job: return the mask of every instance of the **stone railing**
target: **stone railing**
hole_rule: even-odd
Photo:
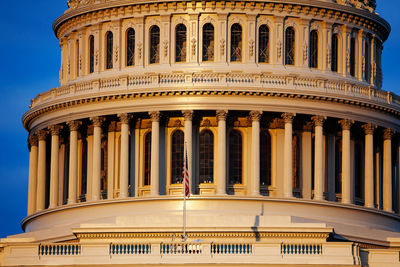
[[[79,244],[67,243],[63,243],[61,244],[40,244],[38,250],[38,255],[41,256],[67,256],[80,255],[81,253],[81,245]]]
[[[322,244],[281,244],[281,254],[284,255],[320,255],[323,253],[322,250]]]
[[[162,243],[160,246],[160,254],[163,255],[172,255],[183,254],[181,255],[190,254],[202,254],[202,244],[196,243]]]
[[[352,83],[341,80],[331,80],[319,78],[290,75],[257,74],[227,73],[206,73],[159,74],[123,76],[81,82],[55,88],[40,94],[31,101],[31,108],[39,107],[54,102],[60,102],[72,99],[76,99],[93,96],[105,96],[123,93],[146,93],[166,91],[209,90],[230,90],[235,91],[240,90],[262,92],[269,92],[298,93],[305,92],[319,96],[324,96],[328,95],[343,98],[351,98],[355,97],[375,102],[381,104],[391,104],[400,109],[400,97],[390,92],[378,89],[358,83]]]
[[[119,244],[111,243],[109,249],[109,254],[112,255],[144,255],[151,254],[151,244],[137,244],[117,243]]]

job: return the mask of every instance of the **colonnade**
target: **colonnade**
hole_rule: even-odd
[[[68,205],[78,203],[78,136],[81,120],[67,122],[63,125],[54,125],[31,134],[29,138],[30,149],[28,209],[28,214],[59,206],[59,159],[60,133],[62,127],[69,127]],[[283,147],[277,147],[276,137],[271,137],[271,171],[276,180],[282,179],[282,195],[277,197],[293,198],[293,121],[297,115],[292,113],[283,113],[280,118],[275,118],[283,124]],[[313,187],[313,200],[322,201],[326,199],[324,195],[324,170],[327,166],[324,160],[324,123],[327,117],[317,115],[309,117],[314,128]],[[364,205],[368,208],[375,208],[376,182],[376,169],[380,166],[374,162],[374,132],[377,126],[372,124],[361,124],[365,134],[364,157]],[[251,140],[248,164],[250,168],[247,184],[247,195],[254,196],[260,196],[260,123],[263,112],[259,111],[250,111],[248,117],[251,122]],[[351,185],[353,177],[351,170],[351,128],[354,122],[348,119],[337,119],[341,129],[341,164],[342,168],[341,177],[341,202],[345,204],[353,204],[354,192]],[[227,195],[227,122],[228,110],[216,110],[216,117],[218,130],[216,151],[218,167],[214,180],[217,195]],[[92,166],[88,170],[91,174],[90,184],[91,188],[90,196],[86,197],[88,201],[97,201],[101,199],[101,189],[100,185],[102,157],[101,152],[102,125],[105,117],[94,117],[90,118],[93,127],[92,150],[91,156]],[[117,114],[121,127],[119,187],[119,198],[124,199],[129,197],[130,131],[130,121],[135,114]],[[394,133],[393,129],[383,129],[382,192],[383,211],[392,212],[393,193],[392,138]],[[160,195],[159,181],[160,173],[160,111],[148,112],[151,119],[151,163],[150,196],[155,197]],[[184,133],[189,162],[190,184],[194,182],[193,178],[196,174],[192,172],[193,122],[194,111],[186,110],[182,112],[184,119]],[[51,135],[50,181],[48,207],[46,207],[46,156],[47,135]],[[312,179],[304,177],[303,186],[310,187]],[[279,149],[283,149],[283,157],[279,159],[276,155]],[[277,164],[281,164],[282,170],[277,170]],[[307,135],[308,140],[312,140],[311,135]],[[311,151],[304,150],[303,155]],[[307,161],[305,155],[303,161]]]

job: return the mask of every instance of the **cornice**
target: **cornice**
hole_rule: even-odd
[[[293,16],[292,11],[301,13],[324,14],[322,17],[332,16],[336,18],[340,18],[345,24],[351,20],[355,20],[357,25],[371,22],[376,25],[372,27],[376,28],[375,32],[380,35],[384,42],[387,38],[391,29],[387,21],[377,15],[366,10],[359,9],[352,7],[334,3],[305,0],[287,0],[283,4],[281,0],[271,0],[267,1],[253,0],[251,1],[243,0],[239,3],[233,2],[237,7],[243,7],[247,4],[254,9],[255,4],[260,4],[264,7],[268,6],[273,9],[277,8],[281,12],[288,9]],[[161,7],[161,9],[170,3],[174,3],[177,1],[164,1],[162,2],[154,0],[137,0],[133,5],[131,0],[116,0],[116,1],[94,4],[66,11],[65,14],[56,19],[53,25],[53,29],[56,35],[60,38],[58,32],[63,25],[68,22],[81,16],[86,16],[90,13],[103,12],[106,10],[113,10],[112,14],[116,14],[121,17],[120,15],[125,13],[124,7],[146,5],[146,10],[151,5],[156,5],[158,9]],[[187,9],[196,9],[199,2],[199,7],[203,7],[204,1],[179,1],[187,5]],[[223,6],[230,6],[232,2],[224,2]],[[97,14],[96,17],[97,21],[101,14]],[[213,1],[216,3],[222,1]]]
[[[81,84],[77,83],[62,87],[53,89],[38,96],[32,101],[32,107],[23,117],[24,126],[29,132],[29,122],[49,113],[93,103],[106,103],[112,101],[116,101],[133,99],[137,100],[155,97],[184,96],[216,96],[239,96],[278,97],[284,99],[294,99],[330,102],[356,106],[373,110],[400,117],[400,102],[399,97],[389,92],[346,82],[326,81],[322,79],[312,79],[301,77],[297,80],[292,78],[289,83],[285,75],[275,76],[269,75],[265,76],[248,74],[241,77],[235,77],[235,82],[227,82],[232,74],[214,74],[219,80],[212,84],[196,82],[196,75],[201,75],[196,73],[192,75],[192,82],[173,85],[162,83],[163,74],[159,76],[159,82],[148,84],[141,88],[136,83],[144,79],[155,80],[151,77],[144,76],[124,78],[126,84],[119,83],[120,88],[92,88],[84,94],[78,90]],[[102,84],[102,80],[93,80],[93,84]],[[307,84],[303,84],[303,79],[307,80]],[[87,84],[92,82],[83,82]]]

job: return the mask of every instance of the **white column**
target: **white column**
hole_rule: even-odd
[[[69,174],[68,197],[68,204],[72,204],[76,203],[78,198],[77,194],[78,174],[78,130],[80,125],[80,121],[70,121],[66,123],[68,124],[70,131],[70,141],[69,164]]]
[[[160,143],[159,136],[160,129],[159,125],[160,117],[160,112],[156,111],[152,112],[149,112],[150,117],[151,115],[152,123],[151,148],[151,175],[150,173],[151,179],[150,177],[151,190],[150,195],[153,196],[158,196],[159,194],[159,147]]]
[[[38,151],[38,159],[37,180],[37,194],[36,207],[36,211],[40,211],[45,209],[45,197],[46,175],[46,138],[48,133],[44,130],[40,130],[37,134],[38,138],[39,138]]]
[[[393,130],[389,129],[385,129],[384,132],[383,139],[384,137],[383,152],[383,207],[384,211],[393,212],[392,205],[392,150],[391,146],[392,146],[391,140],[394,133]]]
[[[351,161],[350,156],[351,152],[350,139],[351,138],[350,133],[351,126],[353,123],[352,121],[346,119],[339,121],[342,127],[342,203],[351,204],[351,199],[353,199],[351,189],[351,172],[350,163]]]
[[[91,199],[92,201],[96,201],[100,199],[100,189],[101,183],[100,185],[101,175],[101,136],[102,132],[101,125],[102,127],[103,118],[99,117],[92,117],[94,118],[90,118],[93,123],[94,128],[93,137],[93,168],[92,173],[93,171],[92,180],[92,194]]]
[[[252,131],[251,154],[251,178],[250,187],[251,185],[250,194],[256,196],[260,195],[260,120],[262,112],[258,111],[250,111],[250,117],[252,121]]]
[[[312,119],[314,123],[315,136],[315,140],[314,167],[314,200],[319,200],[319,201],[323,200],[323,144],[323,125],[325,118],[321,116],[313,116]]]
[[[217,174],[217,195],[226,195],[226,139],[226,120],[228,111],[222,110],[217,110],[216,115],[218,122],[218,136],[217,159],[218,165]]]
[[[295,114],[291,113],[283,113],[282,117],[285,123],[284,152],[284,178],[283,176],[284,184],[284,198],[293,198],[293,160],[292,149],[293,135],[292,124]]]
[[[373,138],[373,134],[376,126],[372,124],[366,124],[361,127],[364,129],[365,135],[365,191],[365,206],[369,208],[374,208],[374,155]]]
[[[187,111],[182,111],[184,118],[184,137],[186,145],[187,150],[188,164],[189,184],[190,191],[194,190],[193,189],[193,184],[192,163],[192,127],[193,111],[189,110],[185,110]]]
[[[50,127],[51,135],[51,155],[50,178],[50,189],[49,208],[53,208],[57,207],[58,203],[59,179],[59,136],[61,128],[59,125],[55,125]]]
[[[36,208],[36,199],[37,181],[38,159],[38,137],[35,135],[30,135],[29,137],[30,151],[29,172],[29,176],[28,197],[28,215],[29,215],[35,212]]]
[[[129,196],[128,192],[129,182],[129,125],[130,115],[126,114],[119,114],[118,117],[120,118],[121,124],[121,146],[120,151],[121,155],[120,162],[120,193],[119,198],[125,198]]]

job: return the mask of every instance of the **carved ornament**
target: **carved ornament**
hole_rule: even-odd
[[[92,122],[94,127],[101,127],[104,121],[104,118],[99,116],[95,116],[97,117],[91,117],[90,119]]]
[[[377,127],[376,125],[369,123],[370,124],[366,124],[362,125],[362,127],[365,133],[365,135],[373,135],[374,132]]]
[[[51,133],[51,135],[59,135],[61,130],[62,130],[62,126],[60,125],[52,125],[54,126],[50,126],[49,129]]]
[[[30,134],[32,135],[29,135],[28,141],[30,146],[32,147],[33,146],[38,146],[38,136],[34,134]]]
[[[227,117],[228,113],[228,111],[226,110],[217,110],[216,112],[216,116],[218,121],[225,121]]]
[[[191,110],[184,110],[186,111],[182,111],[183,117],[184,115],[184,120],[187,121],[192,121],[194,112]]]
[[[312,117],[311,118],[312,122],[313,120],[314,126],[323,126],[323,124],[326,119],[326,117],[322,116],[314,116]]]
[[[72,131],[78,131],[79,128],[82,123],[79,121],[69,121],[66,123],[69,127],[71,132]]]
[[[395,132],[393,132],[395,131],[389,128],[388,128],[384,130],[383,135],[383,139],[386,140],[391,140]]]
[[[341,124],[342,130],[350,130],[352,125],[354,122],[354,121],[346,119],[342,119],[344,120],[340,120],[339,122],[340,126]]]
[[[46,130],[40,130],[36,132],[37,138],[38,136],[39,141],[45,141],[48,134],[48,131]]]
[[[132,114],[122,113],[123,114],[118,114],[118,116],[122,124],[129,124],[130,121],[132,117]]]
[[[259,121],[261,118],[262,111],[251,111],[249,114],[250,119],[253,121]]]
[[[160,120],[160,112],[158,111],[151,111],[153,112],[149,112],[149,114],[153,122],[159,122]]]
[[[284,120],[285,124],[288,123],[292,123],[294,118],[296,114],[292,113],[284,113],[281,115]]]

